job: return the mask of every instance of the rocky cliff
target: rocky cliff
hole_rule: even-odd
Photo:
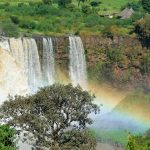
[[[126,88],[138,86],[146,88],[146,89],[150,87],[150,54],[149,50],[142,46],[142,45],[138,38],[124,37],[118,37],[110,38],[98,36],[83,36],[81,37],[83,42],[86,54],[88,70],[89,78],[98,81],[105,81],[118,87],[128,87]],[[62,36],[60,37],[54,37],[53,39],[54,43],[55,55],[57,64],[59,64],[64,69],[68,69],[69,58],[68,57],[69,44],[68,37]]]

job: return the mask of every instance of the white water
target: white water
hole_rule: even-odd
[[[39,57],[38,50],[35,40],[31,38],[32,39],[24,38],[23,37],[23,41],[24,57],[24,70],[26,75],[28,79],[28,84],[31,92],[34,92],[38,90],[38,88],[42,86],[42,75],[40,62]]]
[[[5,72],[5,77],[7,80],[16,79],[17,75],[15,77],[15,73],[17,74],[16,68],[17,69],[18,67],[19,76],[22,76],[24,82],[21,81],[22,86],[24,86],[29,90],[27,91],[31,93],[37,91],[39,87],[41,87],[53,84],[55,80],[55,70],[54,61],[53,46],[51,38],[43,38],[43,44],[42,59],[40,64],[40,59],[37,46],[35,39],[31,38],[17,38],[19,39],[14,38],[10,38],[8,39],[4,39],[0,41],[0,46],[4,52],[7,49],[9,56],[10,54],[16,66],[11,68],[7,70],[10,66],[10,63],[5,63],[5,69],[6,67],[7,72]],[[3,83],[0,83],[0,93],[1,97],[5,97],[9,94],[13,95],[15,94],[19,94],[19,92],[15,92],[15,88],[13,89],[10,84],[6,84],[10,81],[6,81],[2,78],[2,74],[1,72],[0,81],[3,80]],[[1,58],[2,64],[7,59],[11,59],[6,57],[7,58]],[[20,89],[19,85],[16,88]],[[4,86],[4,82],[6,83]],[[20,82],[20,80],[17,81]],[[14,86],[16,86],[15,83]],[[2,91],[3,88],[3,93]]]
[[[8,94],[12,95],[13,97],[16,93],[17,94],[23,95],[26,94],[28,90],[28,86],[26,82],[26,78],[22,75],[21,70],[21,68],[17,65],[15,60],[8,51],[4,50],[0,48],[0,104],[7,98]]]
[[[5,50],[10,51],[9,40],[7,39],[2,39],[2,41],[0,41],[0,47]]]
[[[42,68],[43,85],[45,86],[50,85],[54,83],[55,79],[55,72],[54,57],[53,48],[52,39],[50,38],[43,38],[43,49],[42,64],[41,66]]]
[[[70,60],[70,64],[69,68],[70,72],[70,77],[73,84],[73,85],[77,85],[78,84],[82,86],[82,87],[86,87],[87,83],[87,77],[86,62],[84,49],[82,41],[80,37],[71,36],[69,37],[70,49],[69,56]]]

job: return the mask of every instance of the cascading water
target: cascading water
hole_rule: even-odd
[[[24,70],[26,75],[28,79],[28,84],[31,92],[33,92],[37,91],[38,88],[42,86],[42,76],[41,67],[39,59],[38,49],[36,43],[34,39],[23,38],[23,42],[24,56]]]
[[[18,65],[15,60],[9,52],[5,50],[0,48],[0,105],[7,97],[9,93],[12,97],[13,96],[17,94],[22,95],[27,94],[28,90],[28,86],[26,80],[26,78],[22,75],[20,67]]]
[[[4,39],[0,41],[0,47],[1,47],[6,50],[10,51],[11,55],[13,56],[14,60],[20,69],[22,76],[25,78],[28,85],[28,88],[30,92],[35,92],[37,91],[39,87],[41,87],[53,84],[55,79],[55,74],[54,59],[53,48],[52,39],[50,38],[42,38],[42,42],[43,48],[42,46],[41,62],[40,59],[37,44],[34,38],[17,38],[19,39],[13,38],[9,38],[11,39]]]
[[[50,38],[43,38],[43,51],[41,63],[42,63],[41,65],[42,71],[43,85],[45,86],[53,84],[55,80],[55,72],[54,57],[53,48],[52,39]]]
[[[7,39],[2,39],[0,42],[0,47],[5,50],[10,51],[9,40]]]
[[[87,83],[87,77],[86,62],[84,49],[82,41],[80,37],[71,36],[69,37],[70,49],[69,57],[70,59],[70,67],[69,65],[70,73],[70,77],[73,84],[73,85],[77,85],[78,84],[82,86],[82,87],[86,87]]]

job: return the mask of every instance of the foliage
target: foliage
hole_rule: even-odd
[[[42,0],[44,4],[48,4],[46,5],[52,4],[52,0]]]
[[[25,136],[25,138],[30,137],[35,143],[33,147],[41,149],[44,147],[48,147],[50,146],[55,148],[57,147],[61,147],[74,144],[74,147],[80,147],[87,145],[91,145],[92,147],[89,146],[89,150],[93,150],[92,146],[89,142],[95,141],[92,138],[88,137],[84,130],[87,124],[91,124],[92,122],[91,118],[89,118],[89,114],[92,112],[98,113],[99,109],[97,105],[92,103],[94,96],[90,94],[86,91],[83,91],[79,86],[75,87],[71,85],[62,85],[56,84],[49,87],[41,88],[35,95],[25,97],[17,96],[13,100],[10,96],[9,101],[4,102],[1,108],[1,114],[3,114],[3,120],[7,121],[12,126],[19,127],[27,133],[31,133]],[[83,141],[77,141],[80,137]],[[87,141],[87,138],[92,139]],[[71,136],[73,133],[73,137]]]
[[[129,135],[128,143],[126,147],[126,150],[140,150],[138,149],[142,150],[146,150],[150,149],[150,138],[149,131],[148,131],[143,135],[137,136]]]
[[[27,29],[35,29],[36,27],[36,23],[34,21],[30,20],[21,20],[19,24],[19,27]]]
[[[6,36],[15,37],[17,37],[19,35],[18,31],[18,27],[10,20],[6,20],[1,22],[0,23],[0,31],[4,32]]]
[[[10,16],[11,19],[14,24],[19,24],[20,21],[18,17],[16,16]]]
[[[90,14],[91,13],[91,9],[89,5],[82,5],[81,9],[84,14]]]
[[[133,19],[122,20],[114,18],[112,19],[105,17],[100,17],[99,13],[100,14],[111,14],[112,10],[111,9],[118,8],[113,12],[119,11],[120,7],[130,1],[126,0],[126,2],[119,2],[123,0],[113,1],[106,1],[102,0],[100,1],[92,0],[94,1],[82,0],[53,0],[51,4],[49,5],[43,3],[39,0],[33,0],[32,2],[28,0],[23,0],[20,2],[19,0],[11,1],[10,3],[6,3],[6,1],[0,0],[0,20],[6,21],[6,18],[10,18],[13,23],[17,25],[18,30],[25,32],[46,34],[50,35],[56,33],[62,34],[67,33],[75,34],[77,30],[83,33],[101,34],[106,26],[112,26],[116,25],[118,29],[119,28],[126,28],[128,34],[133,27],[133,23],[137,17],[138,20],[140,16],[138,16]],[[79,7],[78,4],[80,1],[81,5]],[[50,27],[47,26],[50,21]],[[45,0],[49,2],[51,0]],[[118,5],[115,8],[114,5]],[[26,22],[29,20],[29,23]],[[44,30],[45,25],[46,29]],[[43,21],[43,26],[42,24]]]
[[[102,2],[93,1],[89,4],[93,7],[98,7],[101,3]]]
[[[67,5],[71,3],[71,0],[58,0],[58,5],[62,7],[66,7]]]
[[[142,1],[142,5],[145,10],[149,13],[150,13],[150,1],[148,0],[140,0]]]
[[[111,49],[107,51],[107,56],[109,60],[113,63],[121,63],[123,61],[124,57],[122,49]]]
[[[15,134],[16,134],[14,129],[12,129],[8,126],[4,125],[1,125],[0,128],[0,149],[3,150],[15,150],[16,149],[15,144],[14,140],[15,142]]]
[[[149,73],[150,71],[150,51],[149,53],[142,56],[141,65],[140,64],[141,68],[141,72],[144,73]]]
[[[127,6],[129,8],[131,8],[136,11],[139,11],[140,7],[141,9],[141,4],[138,2],[130,2],[132,3],[128,3]]]
[[[150,39],[150,14],[148,14],[142,19],[138,20],[136,24],[135,25],[135,31],[140,37],[142,39],[146,41],[149,41]]]

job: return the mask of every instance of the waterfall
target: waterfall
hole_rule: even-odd
[[[28,83],[30,90],[30,91],[34,92],[38,90],[38,88],[42,86],[42,75],[40,62],[39,57],[38,50],[35,40],[31,38],[32,39],[24,38],[23,39],[24,58],[24,70],[26,75],[28,79]]]
[[[22,38],[14,39],[16,38],[11,38],[9,39],[10,47],[10,51],[15,60],[17,64],[21,69],[22,73],[27,79],[28,84],[30,93],[31,92],[34,92],[38,90],[39,87],[41,87],[53,84],[54,82],[55,73],[54,60],[53,48],[52,39],[50,38],[42,38],[42,46],[43,44],[41,56],[40,58],[37,45],[35,39],[31,38]],[[40,60],[41,58],[41,62]]]
[[[9,93],[12,96],[17,95],[15,94],[23,95],[27,94],[28,90],[28,86],[26,80],[26,78],[22,75],[20,67],[18,65],[15,60],[9,52],[5,50],[0,48],[0,105],[7,97]]]
[[[87,77],[86,62],[84,49],[82,41],[80,37],[69,36],[71,37],[69,37],[70,49],[69,55],[70,63],[69,69],[70,71],[70,77],[73,84],[74,85],[80,84],[81,86],[86,87],[87,83]]]
[[[42,63],[41,65],[42,69],[43,85],[45,86],[53,84],[55,79],[55,73],[54,58],[53,48],[52,39],[50,38],[43,38],[43,51],[41,63]]]
[[[2,39],[0,42],[0,47],[5,50],[10,51],[9,40],[7,39]]]

